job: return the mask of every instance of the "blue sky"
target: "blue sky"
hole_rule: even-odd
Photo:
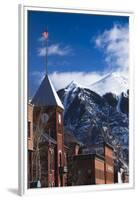
[[[29,96],[33,95],[41,81],[44,74],[45,68],[45,48],[42,33],[46,28],[47,25],[49,34],[48,43],[49,47],[48,64],[48,72],[57,90],[63,87],[77,77],[77,73],[80,77],[81,80],[86,74],[86,79],[90,80],[87,85],[92,83],[97,77],[97,80],[108,71],[115,71],[120,69],[125,72],[127,67],[123,67],[129,63],[122,63],[125,61],[126,62],[127,53],[125,50],[128,41],[128,37],[122,36],[128,34],[128,17],[111,16],[78,14],[47,12],[29,11],[28,14],[28,82]],[[121,60],[124,55],[124,60]],[[87,76],[93,75],[87,78]],[[58,75],[59,77],[59,83],[58,80]],[[118,55],[119,50],[120,54]]]

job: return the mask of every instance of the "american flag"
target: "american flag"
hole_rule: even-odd
[[[48,39],[48,31],[46,31],[42,33],[43,37],[46,39]]]

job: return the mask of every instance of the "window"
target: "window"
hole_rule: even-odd
[[[61,168],[62,164],[62,155],[60,151],[59,156],[59,165]]]
[[[61,113],[58,113],[58,122],[60,125],[62,120]]]
[[[32,122],[28,121],[28,136],[30,139],[31,135],[31,123]]]

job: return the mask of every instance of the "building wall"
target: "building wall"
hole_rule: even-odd
[[[30,104],[29,103],[27,107],[28,115],[28,119],[27,117],[28,123],[28,131],[27,129],[28,133],[28,150],[33,150],[33,106]]]
[[[65,160],[64,151],[64,140],[63,123],[63,110],[61,108],[57,107],[56,110],[56,133],[57,149],[57,161],[56,178],[56,186],[65,186],[65,176],[63,171],[64,171]]]
[[[106,179],[105,183],[107,184],[111,184],[114,183],[114,166],[113,153],[113,149],[105,145],[105,154],[104,152],[105,156],[105,181]]]
[[[28,150],[27,161],[27,170],[28,182],[27,186],[28,184],[28,188],[30,187],[30,183],[33,179],[33,106],[30,104],[28,104],[27,107],[28,116],[27,117],[27,122],[28,126],[27,131],[27,146]]]
[[[121,172],[121,177],[122,183],[129,183],[129,177],[127,173],[122,169]]]
[[[55,145],[53,145],[49,148],[48,153],[48,186],[50,187],[54,187],[55,185]]]
[[[40,158],[41,172],[40,179],[41,183],[41,187],[48,187],[49,183],[48,182],[48,159],[49,161],[48,152],[48,145],[44,143],[45,144],[41,144],[40,149]]]
[[[68,160],[67,162],[68,156],[68,151],[66,147],[64,147],[64,167],[66,167],[66,173],[64,175],[64,183],[66,187],[68,184],[68,162],[67,164]]]
[[[54,187],[55,185],[55,145],[52,145],[52,143],[49,147],[49,144],[46,142],[40,145],[40,165],[41,171],[40,175],[41,187]]]
[[[129,183],[129,176],[125,174],[124,177],[124,181],[123,179],[124,183]]]
[[[75,160],[74,160],[73,164],[72,175],[73,181],[72,179],[73,185],[87,185],[94,184],[94,178],[91,176],[94,175],[94,170],[93,163],[91,159],[77,159]]]
[[[104,165],[104,160],[99,159],[95,157],[95,184],[105,184],[105,180]]]
[[[74,176],[73,185],[83,185],[100,184],[105,184],[104,164],[104,161],[101,157],[101,159],[95,155],[79,155],[79,157],[74,157],[73,168],[72,178]]]
[[[33,163],[33,152],[30,150],[28,150],[27,161],[27,169],[28,181],[28,185],[27,183],[28,187],[29,189],[30,187],[30,183],[33,179],[33,167],[32,169]]]
[[[43,132],[45,132],[48,134],[57,141],[57,144],[55,148],[55,174],[54,172],[55,180],[55,186],[64,186],[65,184],[65,178],[63,173],[59,173],[62,172],[63,172],[64,162],[64,141],[63,122],[63,111],[61,108],[54,106],[44,106],[42,107],[34,107],[34,126],[35,132],[39,124],[39,123],[43,117],[44,114],[46,114],[50,117],[49,118],[46,124],[45,122],[41,128],[43,129]],[[53,175],[49,175],[49,180],[50,180]],[[59,113],[60,115],[60,120],[59,117]]]

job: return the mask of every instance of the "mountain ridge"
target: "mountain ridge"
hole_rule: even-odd
[[[103,95],[107,93],[107,92],[111,92],[117,95],[121,94],[122,92],[126,92],[128,88],[128,78],[125,76],[118,73],[112,72],[114,73],[111,73],[104,77],[98,81],[88,86],[88,88],[100,94],[101,95]]]
[[[89,147],[92,145],[98,145],[100,150],[100,144],[105,141],[114,146],[116,150],[117,154],[117,162],[124,162],[127,167],[129,162],[128,157],[128,140],[129,136],[128,123],[128,113],[129,93],[127,89],[127,95],[123,92],[118,96],[110,92],[103,95],[100,95],[93,91],[87,88],[81,87],[74,82],[73,82],[65,88],[58,91],[58,94],[65,108],[64,113],[64,125],[65,129],[70,131],[76,138],[80,142],[86,145],[90,151],[93,150]]]

